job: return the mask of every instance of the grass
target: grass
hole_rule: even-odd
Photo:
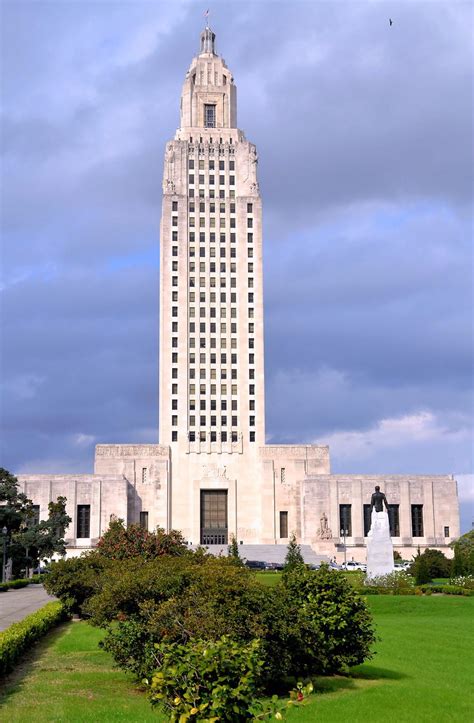
[[[474,638],[472,621],[474,617],[474,598],[381,596],[367,599],[373,612],[379,638],[376,647],[377,653],[372,660],[352,670],[349,677],[318,678],[314,680],[315,694],[309,706],[289,712],[288,721],[342,723],[348,721],[352,723],[423,723],[434,722],[473,723],[474,697],[472,683],[474,676]]]
[[[0,720],[7,720],[11,723],[23,723],[29,720],[39,723],[90,723],[98,721],[104,723],[124,721],[156,722],[166,720],[152,710],[144,694],[137,689],[131,677],[114,667],[111,657],[97,646],[103,632],[83,622],[71,622],[63,625],[51,633],[36,646],[22,666],[9,676],[0,690]]]
[[[373,612],[379,638],[374,659],[352,670],[351,675],[314,679],[315,691],[308,705],[288,712],[286,720],[304,723],[360,723],[434,723],[472,723],[474,704],[471,682],[474,676],[473,639],[474,598],[381,596],[367,599]],[[132,679],[113,667],[110,656],[96,647],[102,633],[83,622],[65,624],[35,647],[22,667],[5,682],[0,700],[0,719],[15,723],[32,719],[37,723],[87,723],[121,721],[142,723],[165,720],[158,713],[151,710],[145,696],[134,687]],[[278,580],[279,575],[269,572],[264,579],[269,581]]]

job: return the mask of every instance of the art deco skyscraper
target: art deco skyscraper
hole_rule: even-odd
[[[201,33],[199,54],[194,58],[186,75],[181,96],[180,125],[173,140],[166,144],[161,231],[160,299],[160,444],[171,446],[174,479],[177,471],[189,466],[188,456],[200,456],[200,464],[209,462],[207,455],[216,456],[248,455],[255,460],[257,447],[265,442],[261,203],[257,178],[257,151],[237,126],[237,93],[232,74],[215,51],[215,33],[208,27]]]

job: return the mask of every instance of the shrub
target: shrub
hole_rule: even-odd
[[[431,582],[432,576],[430,573],[430,569],[429,560],[425,553],[421,554],[418,547],[418,553],[410,566],[409,570],[410,574],[414,576],[416,585],[422,585]]]
[[[341,573],[329,569],[325,564],[318,571],[312,572],[300,567],[287,575],[283,589],[274,588],[264,611],[264,619],[267,629],[264,645],[267,659],[267,674],[270,679],[284,675],[329,674],[342,671],[348,667],[358,664],[371,657],[370,649],[375,640],[371,616],[365,603]]]
[[[87,605],[93,623],[109,628],[103,644],[119,665],[142,677],[151,675],[150,651],[154,643],[165,642],[185,643],[196,638],[214,641],[225,635],[245,643],[266,633],[262,621],[262,610],[267,602],[267,591],[244,566],[237,566],[229,558],[192,558],[159,559],[133,568],[130,560],[127,570],[110,577],[99,594],[93,597]],[[117,625],[109,626],[114,619],[119,621]]]
[[[60,599],[68,613],[81,614],[84,603],[96,592],[100,589],[104,578],[103,574],[107,565],[106,559],[93,552],[78,558],[71,558],[52,563],[50,573],[44,578],[43,585],[47,592],[54,595]]]
[[[3,632],[0,632],[0,673],[4,674],[12,670],[15,664],[22,656],[23,652],[29,648],[32,644],[49,630],[67,617],[61,602],[52,602],[25,618],[21,621],[13,624]]]
[[[187,553],[188,549],[181,533],[173,530],[167,533],[159,527],[155,532],[149,532],[138,524],[133,524],[126,527],[121,519],[111,520],[109,528],[99,540],[97,545],[99,553],[108,558],[122,560],[135,557],[139,557],[143,560],[153,559],[165,555],[182,555]]]
[[[235,722],[247,721],[263,711],[257,700],[261,692],[261,674],[264,663],[260,641],[253,640],[245,645],[225,637],[215,641],[196,640],[187,644],[167,643],[156,645],[156,654],[160,664],[152,679],[150,697],[152,704],[159,705],[170,716],[169,721],[202,720],[214,720]]]
[[[425,577],[429,577],[429,580],[425,580],[426,582],[438,577],[448,577],[451,573],[451,563],[441,551],[428,548],[426,548],[423,553],[415,558],[410,568],[410,572],[416,577],[418,568],[422,565],[421,572]]]

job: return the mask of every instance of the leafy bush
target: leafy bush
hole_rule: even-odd
[[[78,558],[71,558],[52,563],[50,573],[43,579],[43,585],[47,592],[59,598],[63,604],[68,613],[81,614],[84,603],[96,592],[100,589],[103,582],[108,561],[97,553],[93,552]]]
[[[313,572],[300,567],[287,575],[283,589],[274,588],[263,611],[267,632],[263,642],[267,661],[266,673],[269,680],[285,675],[328,674],[342,671],[349,666],[358,664],[371,657],[370,649],[375,640],[371,616],[364,602],[342,573],[330,570],[325,564],[318,571]]]
[[[167,712],[171,721],[185,721],[192,717],[196,720],[211,719],[230,722],[247,721],[263,710],[257,700],[261,692],[261,679],[264,662],[259,641],[255,640],[245,644],[223,637],[215,641],[196,640],[187,644],[167,643],[156,646],[156,652],[160,665],[151,682],[151,701]]]
[[[422,554],[418,554],[414,559],[410,567],[410,572],[417,580],[417,584],[422,584],[430,581],[434,578],[441,577],[448,577],[451,573],[451,561],[447,559],[442,551],[426,548]]]
[[[216,640],[224,635],[247,642],[266,633],[262,621],[262,609],[267,603],[267,592],[249,570],[227,558],[191,558],[161,559],[138,565],[129,560],[126,568],[109,577],[100,593],[89,601],[87,609],[93,623],[109,629],[103,643],[119,665],[142,677],[151,675],[150,654],[153,644],[165,641],[184,643],[195,638]],[[114,620],[119,620],[118,625],[109,625]]]
[[[416,585],[422,585],[432,581],[432,577],[430,570],[429,560],[425,553],[421,554],[418,547],[418,553],[410,566],[409,571],[411,575],[415,578]]]
[[[149,532],[138,524],[133,524],[126,527],[121,519],[111,520],[108,531],[98,540],[98,550],[100,554],[108,558],[121,560],[136,557],[140,557],[143,561],[166,555],[182,555],[187,553],[188,549],[181,533],[173,530],[167,533],[159,527],[155,532]]]
[[[21,657],[24,651],[28,649],[32,644],[49,630],[67,617],[61,602],[52,602],[25,618],[21,621],[13,624],[3,632],[0,632],[0,673],[4,674],[12,670],[15,664]]]

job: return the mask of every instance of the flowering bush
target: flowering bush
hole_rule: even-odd
[[[404,594],[407,590],[411,590],[415,588],[415,581],[414,577],[404,571],[394,571],[386,575],[373,577],[365,579],[364,584],[365,588],[377,588],[384,591],[389,591],[393,594]]]
[[[455,577],[450,580],[450,585],[456,586],[469,589],[474,589],[474,575],[466,574],[468,575],[463,575]]]

